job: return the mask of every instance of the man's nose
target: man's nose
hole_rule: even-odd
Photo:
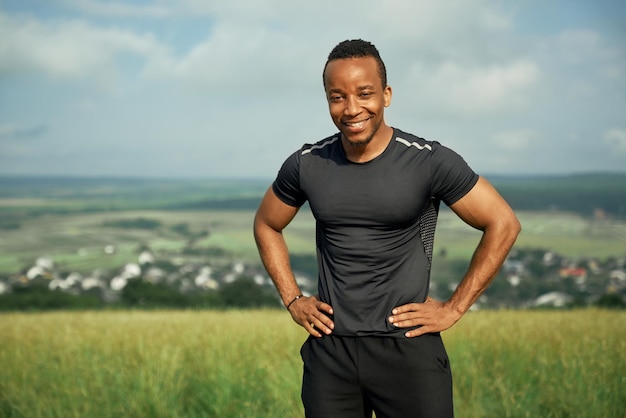
[[[359,113],[360,111],[360,106],[359,106],[357,98],[353,96],[348,96],[346,99],[345,103],[344,114],[349,115],[355,115]]]

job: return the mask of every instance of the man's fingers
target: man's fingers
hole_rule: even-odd
[[[425,320],[427,316],[419,312],[414,311],[410,311],[410,312],[394,314],[388,318],[389,322],[394,325],[399,327],[403,327],[417,325],[421,322]]]
[[[318,300],[314,297],[303,297],[301,303],[295,305],[292,314],[293,318],[313,336],[320,337],[324,334],[330,334],[335,325],[329,316],[333,313],[332,306]]]
[[[401,328],[411,327],[421,325],[425,324],[424,323],[424,321],[419,318],[411,318],[401,319],[395,318],[393,321],[390,317],[390,323],[396,327]]]
[[[323,302],[318,302],[317,307],[318,310],[326,313],[330,315],[334,314],[333,313],[333,310],[331,306]]]
[[[321,318],[312,318],[309,323],[310,327],[320,331],[328,335],[332,332],[334,326],[333,322],[327,317],[325,316]]]
[[[400,306],[399,306],[395,308],[392,310],[392,314],[397,315],[402,314],[408,312],[412,312],[417,310],[419,304],[415,303],[412,303]]]
[[[307,324],[305,327],[305,328],[309,333],[311,335],[317,338],[322,337],[322,334],[311,325],[313,324]]]
[[[430,332],[427,327],[422,327],[408,331],[405,333],[405,337],[410,338],[412,338],[420,336],[429,332]]]

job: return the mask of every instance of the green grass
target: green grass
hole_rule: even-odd
[[[199,248],[220,248],[229,252],[236,258],[255,263],[259,261],[252,233],[253,211],[134,211],[48,215],[23,220],[21,228],[0,231],[0,273],[14,274],[30,266],[36,258],[42,255],[50,255],[65,268],[88,272],[96,268],[109,268],[135,261],[140,245],[148,245],[159,255],[166,257],[183,249],[187,242],[186,238],[171,229],[177,224],[186,223],[192,231],[210,231],[209,236],[198,240],[195,245]],[[626,223],[622,221],[593,221],[575,214],[560,212],[523,212],[518,214],[523,228],[516,244],[517,248],[541,248],[572,257],[594,257],[602,259],[626,256]],[[435,254],[445,249],[448,259],[469,259],[480,237],[480,233],[467,226],[449,211],[443,210],[440,216],[435,243]],[[310,211],[303,209],[285,231],[290,250],[294,254],[314,254],[315,223]],[[162,227],[155,229],[114,228],[105,226],[105,222],[139,218],[158,221]],[[112,243],[119,251],[113,256],[105,254],[103,248]]]
[[[626,222],[615,220],[594,221],[576,214],[565,212],[519,212],[517,215],[522,225],[522,230],[515,244],[516,248],[540,248],[556,252],[564,256],[573,258],[586,257],[604,259],[611,257],[626,257]],[[472,229],[466,225],[450,211],[442,211],[439,218],[435,243],[435,253],[445,247],[449,259],[469,259],[480,238],[480,232]]]
[[[626,313],[591,310],[547,312],[538,311],[480,312],[471,314],[445,334],[455,378],[456,404],[459,417],[624,417],[626,413],[626,394],[623,390],[626,379],[626,359],[623,354],[626,349]]]
[[[303,336],[296,327],[291,327],[285,315],[261,312],[231,313],[205,312],[89,312],[21,315],[4,315],[0,329],[0,338],[3,342],[0,352],[0,417],[205,417],[296,416],[300,408],[297,396],[298,364],[293,352],[286,352],[297,345]]]
[[[284,311],[213,312],[209,311],[100,311],[96,312],[16,313],[0,315],[0,416],[8,418],[21,417],[294,417],[303,416],[299,395],[302,364],[297,352],[306,335]],[[458,417],[624,417],[626,413],[626,359],[623,354],[626,350],[626,313],[617,311],[582,310],[565,312],[535,311],[471,312],[444,336],[453,367],[456,412]]]
[[[236,255],[250,260],[257,255],[252,236],[252,212],[232,212],[216,211],[194,212],[159,211],[127,211],[84,214],[50,215],[33,218],[23,222],[21,228],[3,231],[0,235],[0,273],[15,273],[30,266],[37,257],[44,255],[52,256],[57,262],[62,262],[64,268],[90,271],[95,268],[103,268],[119,266],[128,262],[136,261],[139,246],[148,245],[157,252],[168,253],[180,251],[185,245],[187,241],[185,237],[171,231],[171,226],[184,222],[195,230],[210,230],[210,237],[201,246],[225,247]],[[159,221],[163,226],[156,230],[106,227],[104,222],[120,219],[135,219],[139,217]],[[118,252],[114,255],[104,254],[104,248],[108,245],[115,245]]]

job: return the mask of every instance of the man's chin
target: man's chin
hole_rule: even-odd
[[[345,140],[348,144],[349,145],[353,147],[362,147],[367,145],[371,142],[373,137],[368,137],[364,139],[353,139],[345,135],[343,135],[343,136]]]

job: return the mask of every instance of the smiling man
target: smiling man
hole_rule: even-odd
[[[377,417],[449,417],[453,415],[452,380],[449,361],[439,333],[454,325],[479,297],[496,275],[520,231],[520,224],[510,207],[487,181],[475,173],[458,154],[436,142],[426,140],[386,125],[383,111],[391,104],[392,90],[387,83],[385,66],[375,46],[363,39],[340,42],[331,52],[323,72],[323,81],[331,117],[339,132],[314,144],[306,144],[286,160],[262,201],[255,217],[254,231],[261,258],[292,318],[311,334],[301,349],[304,366],[302,397],[307,417],[371,417],[374,410]],[[440,201],[448,205],[465,223],[484,232],[467,271],[450,300],[437,301],[428,297],[435,223]],[[307,200],[316,220],[316,243],[318,263],[318,296],[302,296],[290,266],[288,251],[282,232]]]
[[[323,79],[332,120],[342,133],[342,139],[350,146],[349,150],[355,153],[352,157],[364,151],[375,152],[379,153],[383,151],[392,135],[392,128],[384,124],[384,108],[390,105],[392,94],[391,89],[382,78],[380,74],[385,72],[383,63],[371,57],[361,57],[352,59],[335,59],[328,62],[325,67]]]

